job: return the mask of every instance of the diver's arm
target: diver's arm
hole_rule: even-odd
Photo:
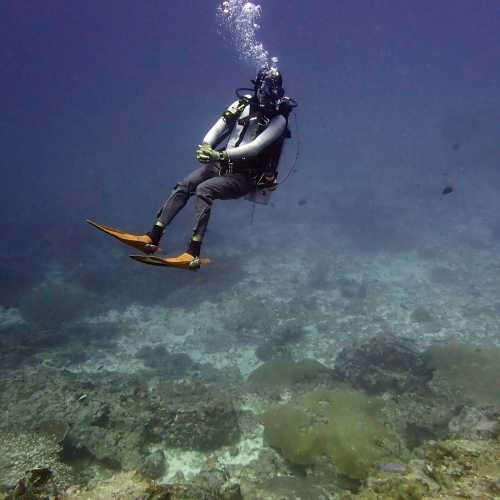
[[[227,130],[227,125],[225,119],[221,116],[218,121],[212,126],[203,139],[203,144],[207,144],[212,147],[217,143],[217,139]]]
[[[272,118],[266,129],[251,142],[242,146],[228,149],[224,152],[230,162],[231,161],[240,160],[256,156],[282,136],[286,128],[286,118],[282,115],[277,115]]]
[[[207,144],[211,147],[214,147],[221,135],[228,130],[228,124],[226,119],[223,114],[218,120],[211,128],[207,133],[203,139],[203,144]],[[234,101],[227,109],[228,112],[234,113],[238,105],[239,101]]]

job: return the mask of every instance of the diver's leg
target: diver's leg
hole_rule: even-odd
[[[195,190],[196,198],[196,222],[193,233],[187,252],[195,257],[200,255],[202,241],[206,231],[212,206],[214,200],[219,199],[223,200],[228,199],[237,199],[249,193],[254,187],[254,183],[251,178],[243,174],[232,174],[225,176],[220,176],[209,179],[199,184]]]
[[[212,164],[208,164],[200,167],[194,171],[187,177],[178,183],[169,197],[157,215],[157,220],[151,231],[147,233],[151,238],[154,244],[158,245],[165,229],[179,212],[186,204],[190,196],[194,194],[197,186],[201,183],[214,176],[218,175],[218,169]]]

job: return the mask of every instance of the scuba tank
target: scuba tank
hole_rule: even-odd
[[[283,97],[275,114],[281,114],[286,118],[287,124],[284,132],[280,139],[270,146],[257,160],[263,172],[257,177],[255,190],[249,193],[245,198],[249,201],[259,204],[268,205],[272,194],[282,182],[278,182],[279,166],[281,157],[286,140],[290,139],[292,135],[288,125],[289,116],[293,109],[297,107],[297,103],[294,99],[287,97]],[[289,172],[286,176],[285,181],[295,167],[296,159]]]

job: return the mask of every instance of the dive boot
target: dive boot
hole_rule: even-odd
[[[91,220],[88,219],[85,221],[94,227],[115,238],[121,242],[138,250],[146,254],[151,254],[159,252],[161,250],[158,245],[154,245],[152,238],[147,234],[139,235],[133,234],[111,227],[99,224]]]

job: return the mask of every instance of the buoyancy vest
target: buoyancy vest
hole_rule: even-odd
[[[255,171],[256,174],[277,177],[279,163],[285,139],[291,138],[291,134],[288,125],[288,118],[293,107],[285,96],[281,101],[278,109],[264,112],[256,105],[254,99],[249,96],[244,96],[227,110],[222,115],[227,125],[228,130],[220,140],[218,144],[227,139],[226,147],[234,148],[252,141],[265,130],[270,120],[275,116],[281,114],[286,118],[286,126],[282,135],[268,147],[256,156],[243,160],[238,160],[235,166],[238,169]]]

